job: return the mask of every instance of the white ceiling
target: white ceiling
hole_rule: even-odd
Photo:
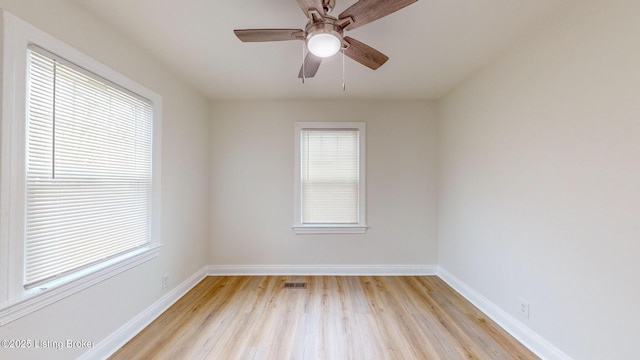
[[[375,72],[346,57],[346,91],[342,92],[342,57],[338,55],[324,61],[315,78],[309,79],[303,85],[297,75],[301,64],[303,41],[256,43],[241,43],[232,32],[237,28],[304,28],[306,19],[295,0],[243,0],[227,1],[205,0],[72,0],[97,17],[120,30],[182,76],[205,95],[213,99],[349,98],[436,99],[443,96],[505,49],[536,29],[576,0],[422,0],[384,18],[346,33],[390,56],[390,60]],[[336,0],[335,16],[356,0]]]

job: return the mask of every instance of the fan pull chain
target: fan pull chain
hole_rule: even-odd
[[[345,56],[344,47],[342,50],[342,76],[343,74],[342,88],[343,92],[346,91],[345,72]]]
[[[305,82],[305,75],[306,77],[305,70],[305,52],[306,44],[307,43],[303,42],[302,51],[302,84],[306,83]]]

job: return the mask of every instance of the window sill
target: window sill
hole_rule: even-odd
[[[55,283],[47,284],[35,289],[25,291],[24,296],[0,307],[0,327],[4,325],[45,307],[107,279],[159,256],[161,245],[156,245],[127,254],[97,266],[93,268],[89,268],[87,272],[73,278],[66,278],[66,282],[59,285]]]
[[[297,225],[292,227],[296,235],[313,234],[365,234],[367,227],[366,225]]]

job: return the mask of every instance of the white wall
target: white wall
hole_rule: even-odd
[[[212,118],[211,138],[212,143],[211,239],[211,264],[218,265],[437,265],[436,216],[436,122],[433,102],[420,101],[216,101],[211,104]],[[293,223],[293,183],[294,125],[295,121],[366,121],[366,143],[367,219],[369,227],[365,235],[294,235],[291,227]]]
[[[640,42],[640,1],[598,0],[587,1],[537,34],[514,48],[444,99],[440,104],[439,141],[440,186],[439,191],[439,260],[442,267],[517,318],[518,296],[530,301],[530,319],[522,322],[574,359],[638,359],[637,349],[640,295],[637,277],[640,272]]]
[[[160,298],[164,294],[208,264],[209,162],[209,105],[207,101],[125,37],[103,25],[96,19],[64,0],[0,0],[1,7],[57,37],[163,96],[162,179],[162,240],[164,244],[160,257],[16,321],[0,327],[0,339],[32,339],[57,341],[80,340],[99,342]],[[77,357],[86,350],[33,349],[12,351],[0,348],[0,359],[68,359]],[[161,290],[161,276],[166,273],[170,275],[169,288]]]

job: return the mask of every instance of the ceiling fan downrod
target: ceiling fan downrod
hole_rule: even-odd
[[[323,0],[323,7],[326,13],[330,13],[334,8],[335,6],[335,0]]]

